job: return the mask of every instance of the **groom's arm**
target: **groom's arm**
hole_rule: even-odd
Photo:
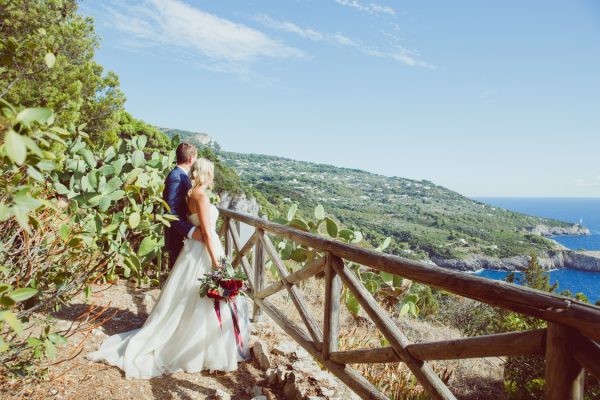
[[[176,202],[178,189],[182,183],[179,176],[174,176],[174,174],[170,174],[165,183],[164,196],[163,196],[170,209],[170,214],[178,217],[180,219],[176,221],[171,221],[171,225],[184,237],[190,237],[190,233],[195,233],[194,225],[193,225],[184,219],[183,220],[179,214],[184,210],[178,210]],[[196,237],[193,238],[198,240]]]

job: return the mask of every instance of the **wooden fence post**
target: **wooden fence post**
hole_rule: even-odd
[[[575,359],[574,352],[574,341],[578,340],[579,336],[578,332],[572,328],[555,323],[549,322],[547,330],[546,341],[545,400],[579,400],[583,399],[583,369]]]
[[[254,255],[253,259],[254,263],[254,293],[260,292],[264,287],[264,270],[265,264],[264,249],[262,241],[257,239],[254,248]],[[253,313],[253,321],[257,322],[262,313],[259,305],[254,302]],[[256,232],[257,238],[265,232],[257,228]]]
[[[336,256],[329,251],[326,255],[325,279],[326,277],[325,287],[324,327],[322,354],[323,360],[329,360],[329,354],[338,350],[339,319],[341,288],[341,282],[340,278],[336,273],[332,265],[332,258]]]

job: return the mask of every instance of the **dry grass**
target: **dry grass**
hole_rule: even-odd
[[[452,360],[432,362],[433,368],[459,399],[472,400],[496,398],[503,398],[502,385],[503,361],[499,358],[485,358],[483,359]],[[390,398],[405,399],[415,399],[428,398],[405,365],[401,363],[352,365],[374,384],[381,388]],[[342,306],[340,316],[340,335],[339,344],[340,350],[366,349],[382,347],[382,336],[371,321],[365,316],[354,317]],[[411,342],[436,341],[459,338],[463,336],[458,330],[438,324],[434,324],[408,317],[395,318],[399,328]],[[323,324],[324,279],[312,277],[298,285],[310,311],[319,322]],[[284,290],[268,298],[290,318],[300,326],[304,325],[292,301]]]

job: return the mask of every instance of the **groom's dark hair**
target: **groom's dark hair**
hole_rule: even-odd
[[[191,157],[197,154],[197,150],[195,146],[189,143],[183,142],[178,145],[176,152],[176,159],[178,164],[182,164],[186,162]]]

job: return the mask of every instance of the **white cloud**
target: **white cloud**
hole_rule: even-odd
[[[271,38],[259,31],[214,15],[189,5],[179,0],[146,0],[140,4],[112,2],[111,18],[110,24],[116,29],[131,36],[126,39],[130,44],[133,38],[137,45],[149,47],[158,46],[162,48],[176,47],[178,51],[184,50],[207,66],[220,70],[229,70],[236,72],[245,69],[248,64],[265,57],[278,58],[308,58],[305,53]]]
[[[383,34],[387,37],[392,48],[388,53],[388,56],[406,65],[416,67],[420,67],[430,69],[437,69],[436,65],[429,63],[421,59],[418,51],[408,49],[401,44],[403,40],[391,33],[383,32]]]
[[[354,40],[343,34],[338,32],[333,34],[322,33],[311,28],[303,28],[294,23],[287,21],[278,21],[266,15],[261,15],[254,18],[267,27],[276,30],[296,34],[304,38],[319,42],[323,42],[335,45],[351,47],[367,55],[380,58],[388,58],[408,66],[432,69],[436,69],[436,66],[420,59],[418,53],[412,50],[408,50],[399,44],[400,39],[393,35],[384,32],[384,36],[388,37],[390,44],[386,50]]]
[[[285,21],[278,21],[273,19],[266,15],[261,15],[255,18],[257,21],[268,27],[273,29],[297,34],[305,38],[315,41],[320,41],[324,39],[324,35],[316,30],[309,28],[302,28],[295,24],[291,22]]]
[[[349,38],[339,33],[335,33],[337,34],[332,35],[332,37],[336,43],[340,44],[345,46],[360,47],[360,45]]]
[[[357,0],[335,0],[338,4],[356,9],[360,11],[367,12],[373,14],[386,14],[394,16],[396,13],[394,9],[390,7],[374,3],[365,4],[360,2]]]

